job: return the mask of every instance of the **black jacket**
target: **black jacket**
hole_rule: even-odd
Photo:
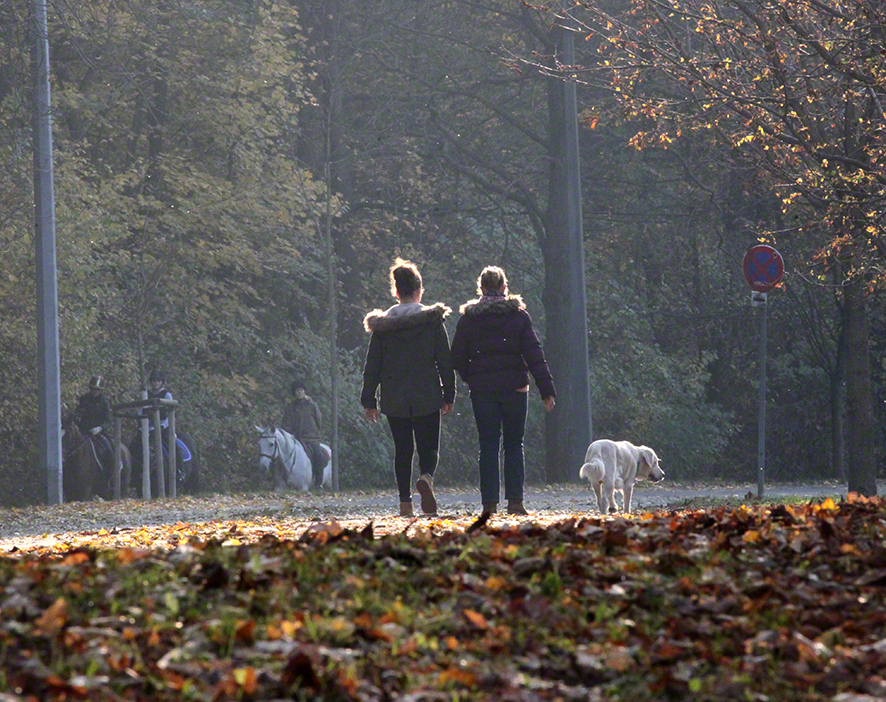
[[[103,394],[94,395],[89,392],[78,397],[78,404],[75,414],[75,420],[81,432],[88,433],[93,427],[102,427],[106,432],[112,420],[112,415],[109,402]]]
[[[462,316],[458,321],[451,349],[454,368],[469,386],[472,393],[510,391],[528,387],[530,372],[543,398],[556,396],[554,383],[542,348],[522,299],[515,294],[496,299],[483,298],[465,303],[460,309]]]
[[[387,311],[375,310],[366,315],[363,326],[371,335],[363,372],[363,387],[360,401],[364,408],[379,408],[383,414],[396,417],[415,417],[430,414],[440,409],[444,403],[451,404],[455,399],[455,378],[452,366],[448,336],[442,320],[452,311],[440,302],[428,307],[417,302],[392,306]],[[380,407],[375,396],[380,387]]]

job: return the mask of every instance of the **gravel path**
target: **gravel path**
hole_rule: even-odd
[[[396,517],[396,496],[389,492],[345,492],[334,495],[289,493],[283,494],[215,495],[149,501],[133,500],[79,503],[0,510],[0,554],[32,551],[77,543],[77,536],[86,537],[100,533],[169,528],[177,524],[221,526],[227,523],[252,522],[266,524],[269,531],[279,528],[289,534],[297,533],[319,523],[335,520],[345,527],[360,528],[371,521],[377,533],[397,531],[416,523]],[[713,499],[756,502],[757,485],[711,486],[649,485],[641,483],[634,490],[634,511],[652,511],[673,507],[686,509]],[[534,520],[547,523],[573,517],[597,515],[595,499],[586,485],[526,486],[525,502],[531,516],[521,518],[496,515],[495,521]],[[478,491],[471,489],[438,488],[439,517],[434,521],[450,528],[464,528],[478,516],[480,508]],[[838,500],[847,494],[845,484],[833,482],[804,485],[766,486],[764,498],[791,497]]]

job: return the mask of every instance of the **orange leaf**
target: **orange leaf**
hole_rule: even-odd
[[[237,683],[245,694],[251,695],[255,693],[258,687],[256,671],[252,666],[244,668],[239,668],[234,670],[234,678]]]
[[[368,613],[364,612],[355,617],[353,620],[354,625],[361,628],[370,628],[372,625],[372,618]]]
[[[477,628],[483,630],[487,629],[489,625],[484,616],[480,613],[466,608],[463,613],[470,623]]]
[[[487,579],[485,583],[486,587],[493,591],[497,591],[503,588],[507,585],[507,581],[499,576],[492,576]]]
[[[67,620],[67,605],[64,598],[58,598],[50,607],[45,610],[35,623],[44,633],[51,634],[57,633],[64,625]]]
[[[77,565],[84,562],[89,560],[89,555],[81,551],[67,555],[62,561],[62,565],[71,566]]]
[[[287,620],[280,623],[280,628],[284,636],[291,638],[293,637],[297,630],[303,626],[303,621],[294,620],[294,621]]]
[[[130,547],[126,547],[117,552],[117,559],[120,564],[125,565],[150,556],[152,552],[146,549],[134,549]]]
[[[409,655],[415,653],[418,649],[417,643],[414,638],[410,638],[402,645],[397,648],[397,655]]]
[[[605,658],[605,663],[607,667],[618,672],[624,672],[634,667],[636,663],[631,654],[623,647],[615,647],[606,653]]]
[[[344,530],[340,523],[334,520],[329,522],[316,524],[311,525],[307,530],[307,532],[315,535],[324,534],[328,537],[338,537]]]
[[[254,641],[255,621],[251,619],[247,621],[239,621],[236,629],[235,636],[236,640],[242,643],[250,644]]]
[[[441,685],[448,683],[454,683],[469,687],[476,685],[477,681],[476,677],[472,672],[458,668],[452,667],[443,671],[439,675],[438,680]]]

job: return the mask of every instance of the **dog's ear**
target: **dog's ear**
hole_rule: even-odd
[[[640,448],[640,456],[641,460],[647,467],[651,469],[655,463],[655,455],[652,449],[645,446]]]

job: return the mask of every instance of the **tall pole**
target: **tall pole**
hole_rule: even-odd
[[[543,249],[545,268],[545,289],[543,295],[546,319],[545,330],[545,352],[558,391],[556,408],[545,416],[545,458],[547,479],[552,482],[568,482],[577,480],[584,453],[592,437],[588,350],[588,332],[584,256],[579,143],[576,88],[574,77],[575,56],[571,18],[564,12],[561,26],[554,27],[552,39],[556,42],[557,69],[562,71],[548,88],[549,109],[548,126],[550,153],[549,190]]]
[[[55,237],[55,215],[50,77],[47,14],[45,0],[33,0],[34,38],[32,57],[35,78],[33,108],[34,153],[35,238],[37,296],[39,424],[40,463],[47,475],[47,504],[62,503],[61,419],[57,276]]]
[[[759,309],[760,364],[759,387],[758,428],[758,500],[764,498],[765,448],[766,426],[767,344],[767,314],[766,293],[762,294],[763,301]]]
[[[576,407],[582,420],[586,419],[586,426],[581,427],[582,432],[587,431],[588,444],[592,436],[592,418],[588,361],[587,298],[584,259],[584,244],[581,175],[578,130],[578,115],[576,85],[570,74],[564,82],[564,129],[566,164],[566,204],[571,266],[568,270],[570,295],[573,299],[574,320],[576,324],[570,340],[570,347],[574,351],[578,368],[575,379]],[[574,33],[568,29],[563,31],[563,58],[567,66],[575,66]],[[577,467],[573,467],[572,477],[577,479]]]

